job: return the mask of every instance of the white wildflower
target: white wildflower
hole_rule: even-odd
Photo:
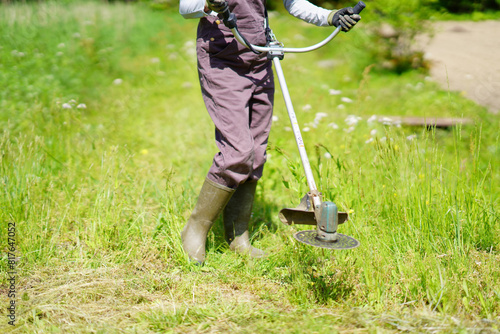
[[[411,141],[417,138],[417,136],[418,135],[414,134],[409,136],[408,135],[407,140]]]
[[[341,100],[342,102],[347,103],[352,103],[353,101],[353,100],[347,97],[342,97]]]
[[[76,108],[79,109],[85,109],[87,108],[86,104],[82,103],[78,104]]]
[[[353,115],[349,115],[345,120],[345,123],[350,126],[353,126],[358,124],[358,123],[362,118],[358,116]]]
[[[196,56],[196,49],[194,48],[187,48],[189,49],[185,49],[185,52],[187,56],[192,57]]]
[[[314,128],[317,128],[322,118],[324,118],[328,116],[328,114],[327,113],[319,112],[320,113],[316,113],[315,118],[312,124],[310,125]]]
[[[328,124],[328,126],[334,129],[339,129],[339,127],[336,123],[332,122],[333,123]]]
[[[277,122],[279,120],[278,116],[272,116],[272,120],[273,122]]]
[[[345,106],[343,104],[339,104],[337,107],[337,108],[343,110],[341,109],[345,109]]]
[[[155,58],[151,58],[150,61],[152,64],[156,64],[160,63],[160,59],[157,57],[153,57]]]
[[[120,78],[118,78],[114,80],[113,83],[115,85],[121,85],[123,82],[124,81]]]
[[[294,40],[300,40],[298,41],[303,40],[307,39],[303,36],[304,35],[299,34],[295,34],[297,35],[294,35]]]
[[[325,158],[327,159],[331,159],[332,157],[332,155],[328,152],[327,151],[324,155]]]
[[[16,50],[12,50],[14,51],[11,51],[11,54],[12,56],[21,58],[25,56],[25,54],[26,53],[22,52]]]
[[[367,121],[367,123],[371,124],[372,123],[376,121],[377,120],[377,116],[376,115],[372,115]]]
[[[63,109],[72,109],[72,106],[68,103],[64,103],[62,106]]]
[[[66,44],[65,46],[65,43],[61,43],[57,45],[57,48],[61,48],[59,49],[65,48]]]
[[[310,130],[310,128],[308,127],[304,127],[303,130],[305,132],[309,132]]]
[[[333,95],[331,96],[338,95],[339,95],[343,92],[340,90],[330,89],[329,91],[329,95]]]
[[[350,133],[354,131],[355,129],[355,127],[353,126],[349,127],[348,129],[344,129],[344,130],[346,133]]]
[[[302,107],[303,112],[304,111],[308,111],[312,109],[312,106],[310,104],[306,104],[306,105]]]
[[[185,42],[183,46],[183,52],[187,55],[191,57],[195,56],[196,54],[196,50],[194,41],[190,40],[189,40]]]
[[[385,125],[391,125],[393,124],[393,120],[391,118],[385,117],[383,117],[379,119],[379,122],[384,124]]]
[[[292,128],[288,127],[285,127],[284,130],[288,132],[292,131]]]
[[[385,136],[381,138],[380,137],[380,142],[385,142],[387,139]]]
[[[318,68],[329,69],[334,68],[337,63],[338,65],[338,61],[331,59],[326,59],[317,62],[316,65]]]
[[[374,140],[375,139],[371,138],[366,141],[364,142],[367,144],[372,143]]]
[[[370,134],[371,136],[375,136],[377,134],[377,130],[376,129],[372,129],[374,130],[371,130]]]

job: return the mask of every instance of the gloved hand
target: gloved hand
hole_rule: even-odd
[[[357,22],[361,20],[360,15],[354,13],[353,7],[347,7],[336,11],[332,11],[329,16],[328,19],[329,24],[338,27],[339,25],[342,27],[342,31],[346,32],[350,30]]]
[[[227,10],[228,6],[228,2],[225,0],[207,0],[207,7],[211,10],[217,13],[221,13]]]

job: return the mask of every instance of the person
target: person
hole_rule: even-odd
[[[191,260],[201,264],[205,261],[205,247],[207,235],[218,216],[222,211],[226,242],[232,251],[258,258],[266,255],[264,251],[251,246],[248,230],[257,182],[261,178],[266,158],[266,149],[271,126],[274,92],[272,62],[268,60],[265,54],[256,54],[237,42],[228,28],[222,23],[216,14],[223,12],[228,8],[237,18],[239,32],[253,45],[266,45],[265,22],[267,15],[264,0],[180,0],[179,12],[186,19],[199,19],[197,31],[197,45],[198,70],[202,96],[209,114],[215,126],[215,137],[219,152],[214,156],[212,165],[201,188],[197,202],[181,233],[183,248]],[[342,26],[342,31],[348,31],[362,18],[350,7],[332,11],[316,6],[305,0],[284,0],[284,5],[291,15],[318,26]]]

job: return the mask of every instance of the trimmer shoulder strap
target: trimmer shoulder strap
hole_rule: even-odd
[[[272,42],[272,38],[271,34],[272,32],[270,28],[269,19],[267,8],[267,1],[264,1],[265,19],[265,28],[266,42],[266,46],[270,46],[268,45]]]

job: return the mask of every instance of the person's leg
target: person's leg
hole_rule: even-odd
[[[208,111],[214,123],[216,132],[216,142],[220,152],[215,155],[213,162],[201,191],[196,205],[182,233],[183,248],[191,260],[201,263],[205,261],[205,247],[207,234],[217,217],[224,208],[239,184],[247,180],[252,171],[254,155],[254,145],[252,136],[249,126],[249,101],[252,94],[252,82],[243,73],[239,73],[227,66],[221,66],[213,67],[215,60],[208,57],[200,57],[199,62],[200,81],[204,100]]]
[[[234,194],[224,210],[224,222],[226,241],[228,242],[230,249],[238,253],[244,253],[256,258],[264,257],[266,253],[261,250],[251,246],[249,238],[249,226],[256,188],[258,179],[262,176],[263,168],[266,158],[266,151],[272,118],[272,111],[274,92],[274,86],[271,66],[265,68],[264,77],[262,78],[262,72],[254,81],[255,88],[249,103],[249,128],[253,138],[254,156],[251,175],[248,180],[238,186]]]
[[[218,184],[208,179],[206,179],[203,185],[194,209],[181,234],[183,248],[191,260],[202,264],[205,260],[205,249],[207,234],[215,221],[230,199],[234,192],[234,190]]]
[[[249,124],[250,110],[249,102],[252,96],[253,88],[253,82],[245,75],[244,71],[239,72],[227,67],[222,68],[213,68],[207,73],[200,72],[200,80],[202,84],[203,98],[209,114],[215,126],[216,142],[219,151],[215,156],[207,177],[212,181],[233,189],[246,180],[251,175],[254,162],[254,140]]]
[[[256,86],[250,104],[250,131],[253,139],[254,147],[254,159],[252,169],[252,173],[249,179],[251,181],[257,181],[262,177],[264,166],[267,156],[266,151],[272,122],[272,118],[275,88],[271,63],[268,63],[268,66],[259,77],[260,80],[256,82]]]
[[[241,254],[247,254],[255,258],[260,258],[265,256],[267,254],[261,250],[251,246],[249,238],[249,231],[248,229],[251,216],[257,183],[258,182],[246,182],[238,186],[238,187],[225,208],[223,214],[225,237],[230,249],[235,252]]]

